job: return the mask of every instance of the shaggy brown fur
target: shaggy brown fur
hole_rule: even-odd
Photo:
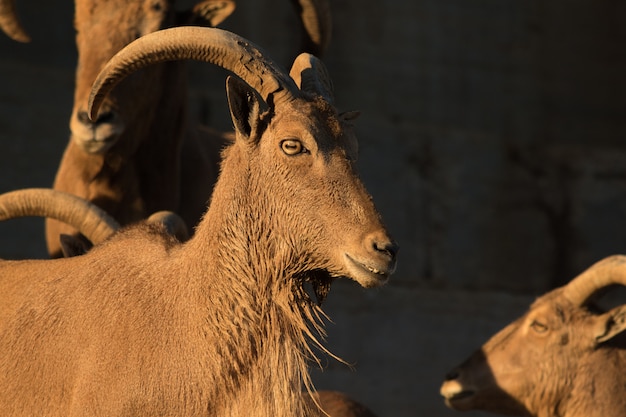
[[[626,417],[626,341],[618,336],[626,327],[626,305],[615,307],[605,314],[591,307],[589,301],[592,295],[608,285],[618,283],[626,286],[626,256],[616,256],[603,260],[564,287],[552,291],[537,299],[524,316],[510,324],[495,335],[479,350],[448,375],[441,389],[448,405],[457,410],[479,409],[509,415],[544,417]],[[573,302],[570,296],[573,285],[581,287],[581,282],[588,293],[579,301]],[[601,286],[588,285],[598,277],[609,282]]]
[[[152,225],[138,225],[121,231],[83,256],[43,261],[0,261],[0,414],[13,417],[40,415],[69,416],[304,416],[314,412],[300,391],[311,384],[307,368],[321,312],[303,290],[304,280],[347,276],[368,287],[383,284],[395,267],[396,246],[390,239],[368,194],[355,173],[356,141],[349,122],[335,111],[330,113],[308,94],[272,106],[261,114],[257,95],[241,81],[230,78],[227,90],[237,138],[225,153],[221,172],[209,208],[191,239],[183,245]],[[300,152],[290,153],[299,142]]]

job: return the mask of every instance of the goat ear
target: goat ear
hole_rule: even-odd
[[[231,15],[235,8],[235,2],[232,0],[204,0],[196,3],[192,9],[181,13],[177,16],[178,25],[195,25],[212,27],[216,27],[228,17]]]
[[[259,122],[260,106],[259,99],[255,91],[246,83],[237,77],[229,76],[227,79],[227,94],[229,107],[231,116],[237,136],[241,135],[248,140],[252,135]]]
[[[60,234],[60,243],[62,252],[64,257],[68,258],[82,255],[86,253],[91,249],[93,245],[87,239],[82,236],[75,236],[64,234]]]
[[[615,336],[626,330],[626,305],[620,306],[612,309],[608,312],[599,316],[598,316],[596,325],[594,327],[594,336],[597,343],[599,344],[609,340]]]
[[[340,119],[347,123],[352,125],[356,119],[361,115],[360,111],[347,111],[339,114]]]

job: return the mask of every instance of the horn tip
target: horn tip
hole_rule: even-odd
[[[98,113],[100,105],[101,100],[95,95],[91,94],[89,98],[88,103],[87,112],[90,120],[92,121],[96,120]]]
[[[12,40],[23,43],[29,43],[31,42],[31,38],[26,32],[22,30],[21,30],[10,32],[6,32],[7,36],[9,36]]]
[[[15,35],[11,38],[14,39],[16,41],[23,43],[30,43],[31,41],[31,40],[30,36],[24,33],[17,35]]]

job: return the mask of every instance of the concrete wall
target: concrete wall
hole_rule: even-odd
[[[490,334],[523,310],[532,296],[563,283],[597,259],[626,249],[626,234],[619,229],[626,216],[626,102],[625,5],[621,2],[513,0],[421,0],[413,1],[331,0],[334,22],[332,43],[325,59],[336,88],[337,103],[344,110],[361,110],[358,128],[361,149],[360,172],[401,248],[398,272],[387,288],[369,293],[348,284],[340,285],[330,298],[328,308],[336,324],[330,328],[330,343],[342,357],[358,363],[356,373],[330,363],[318,381],[354,393],[383,416],[448,415],[437,394],[442,375]],[[19,12],[34,41],[28,46],[0,37],[0,192],[25,187],[50,186],[67,139],[76,55],[73,39],[72,3],[19,0]],[[237,11],[223,26],[257,42],[287,67],[296,52],[298,28],[287,0],[240,0]],[[191,97],[193,112],[201,121],[226,130],[230,125],[225,105],[223,73],[200,63],[189,66],[194,88]],[[42,221],[28,219],[0,224],[0,255],[6,258],[45,257]]]

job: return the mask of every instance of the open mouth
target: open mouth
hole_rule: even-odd
[[[464,404],[473,397],[474,397],[475,393],[473,390],[467,390],[457,391],[457,389],[461,387],[455,384],[448,384],[446,387],[445,383],[441,390],[441,394],[444,398],[445,404],[452,409],[461,410],[465,410]]]
[[[118,121],[117,123],[101,122],[97,124],[89,123],[85,123],[72,119],[70,125],[70,129],[72,133],[72,138],[76,144],[86,152],[92,154],[100,154],[109,150],[118,140],[124,129],[124,125]]]
[[[84,150],[86,152],[92,154],[100,154],[105,152],[111,148],[115,144],[117,140],[117,136],[113,135],[103,139],[100,138],[96,139],[94,138],[80,141],[80,145]]]
[[[347,259],[348,268],[352,274],[351,278],[355,280],[364,287],[372,287],[382,285],[387,281],[393,270],[389,265],[377,265],[374,263],[367,263],[358,261],[346,253],[345,256]]]
[[[467,390],[469,391],[463,391],[452,395],[447,397],[446,398],[447,401],[459,401],[465,399],[474,395],[474,393],[475,392]]]

